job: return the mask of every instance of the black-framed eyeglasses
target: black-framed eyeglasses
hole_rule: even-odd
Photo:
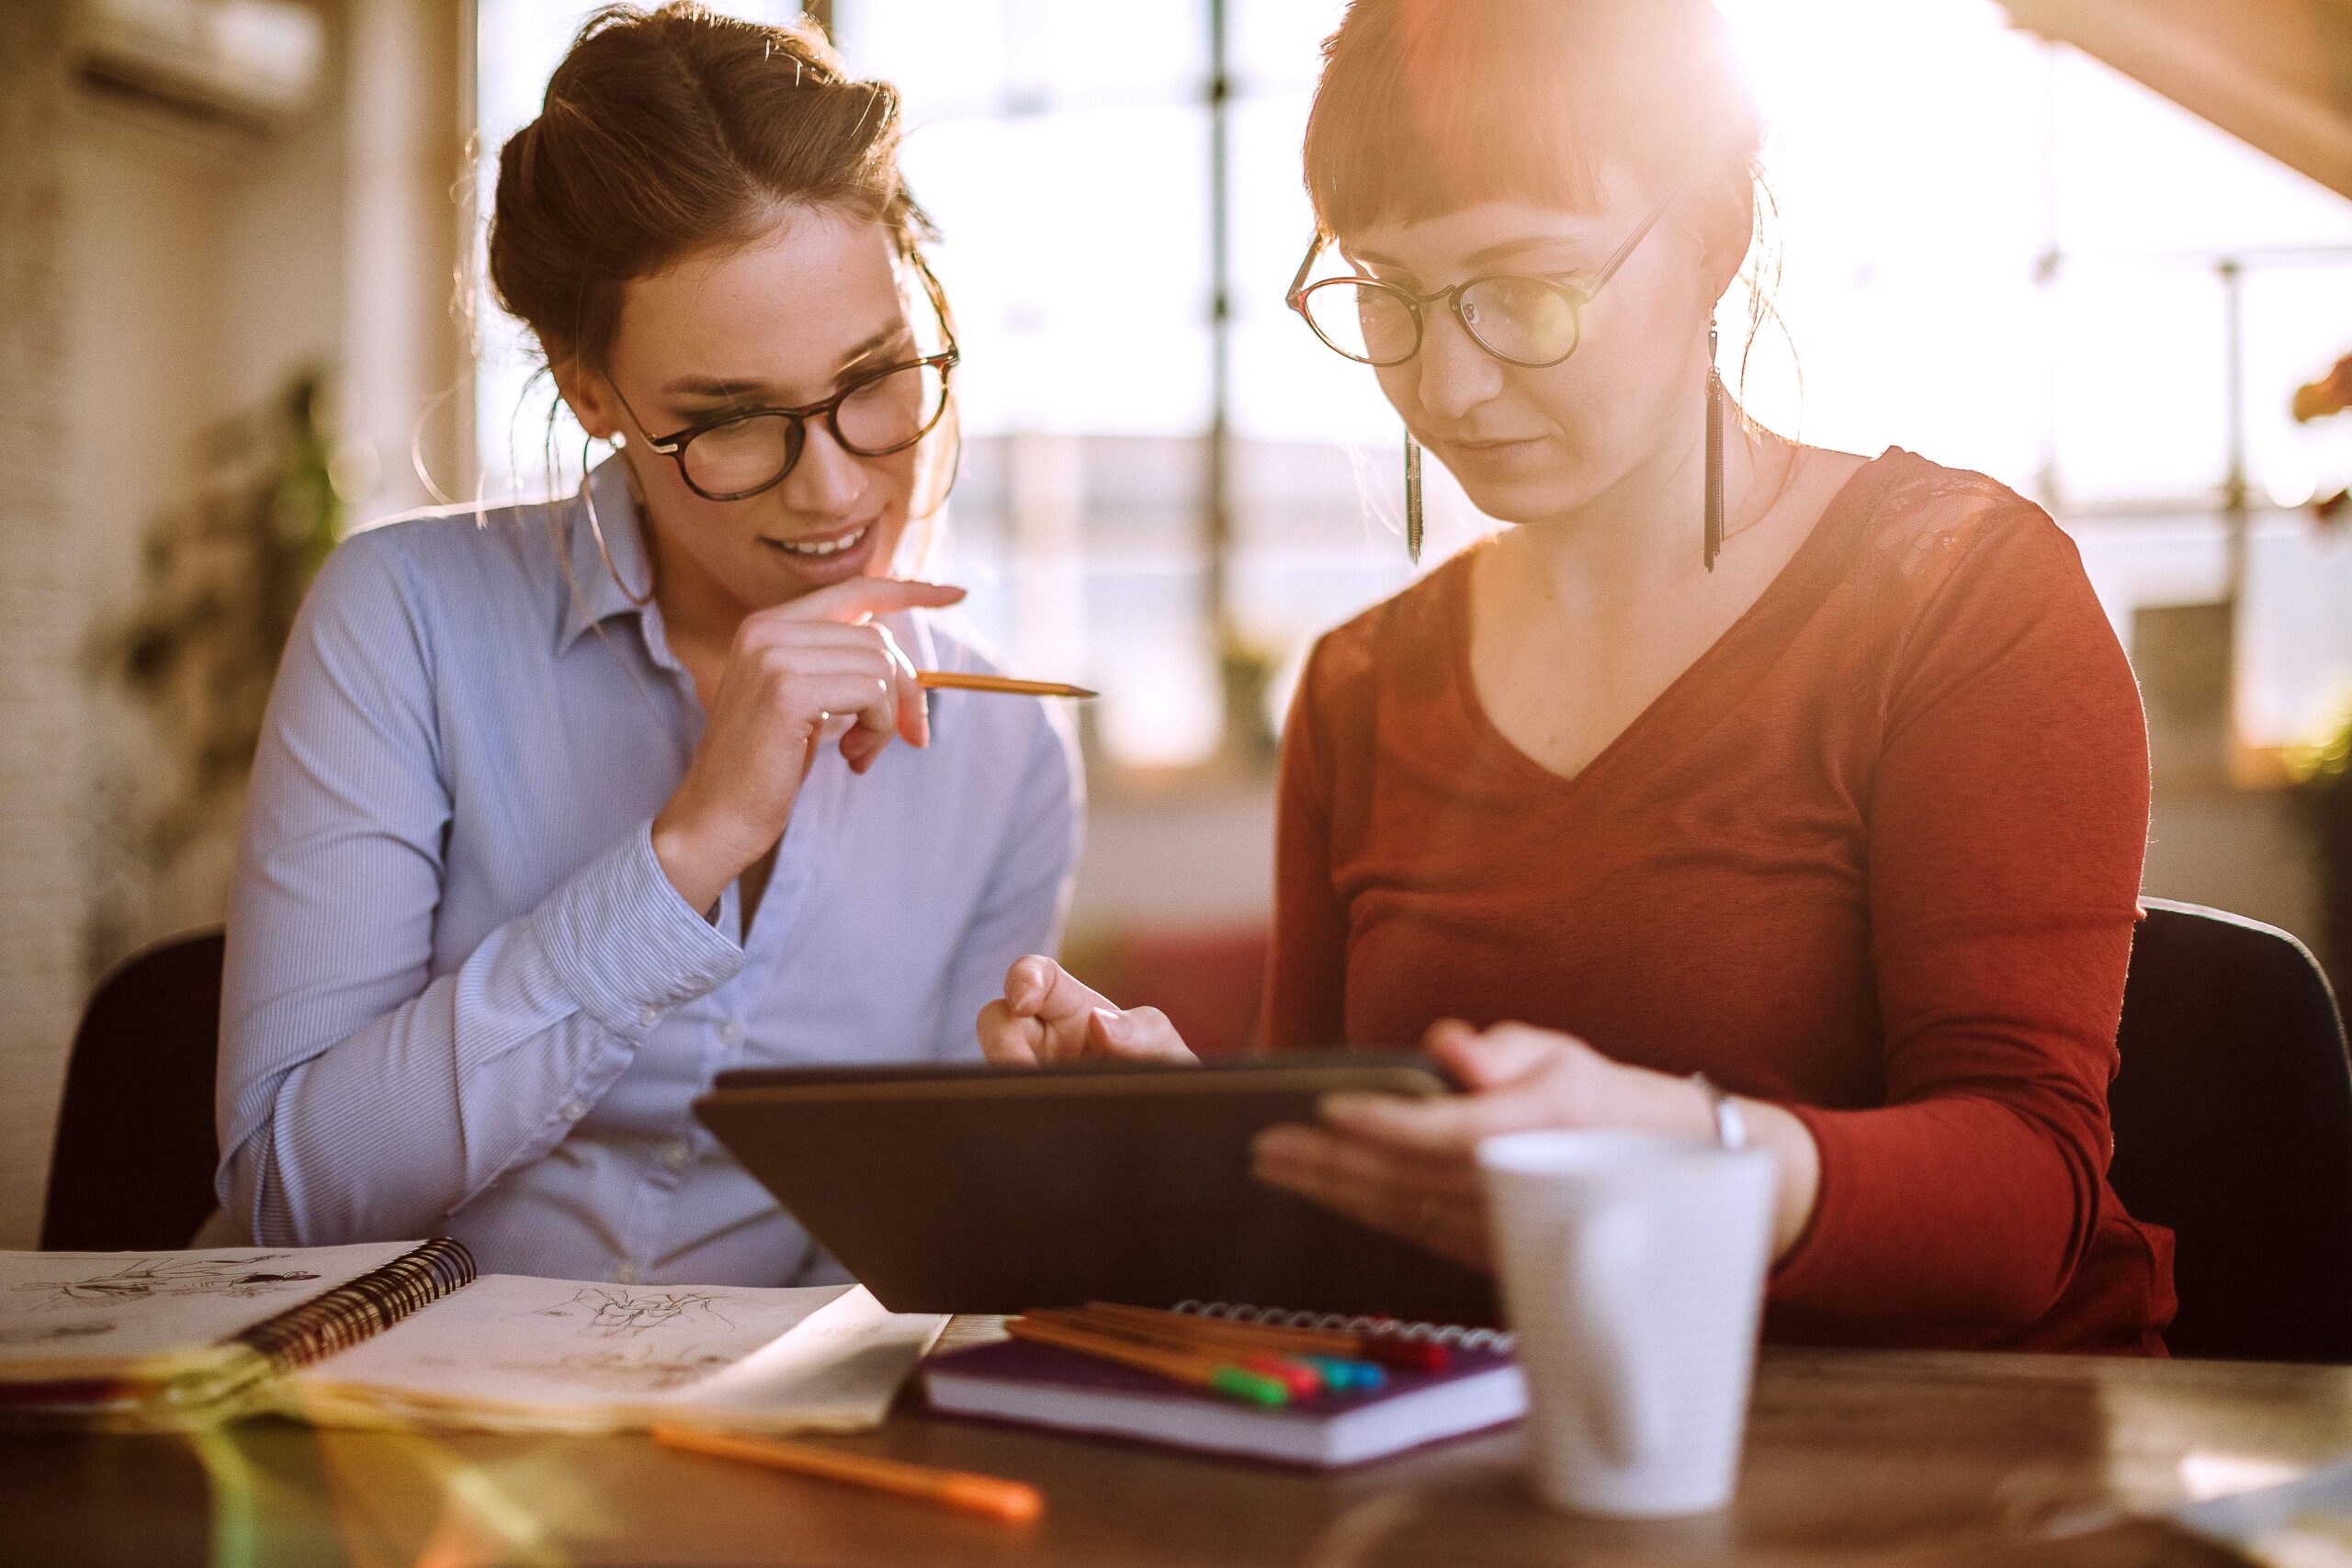
[[[1561,277],[1507,273],[1486,274],[1424,295],[1373,277],[1354,274],[1308,284],[1306,279],[1327,241],[1319,231],[1311,243],[1284,299],[1326,345],[1351,360],[1381,367],[1401,365],[1417,355],[1425,338],[1425,308],[1442,300],[1472,341],[1498,360],[1526,368],[1543,368],[1562,363],[1580,343],[1582,311],[1623,265],[1689,184],[1678,181],[1592,276],[1573,282]]]
[[[780,484],[797,465],[806,446],[808,423],[821,417],[842,449],[869,459],[891,456],[913,446],[940,423],[948,407],[950,375],[960,359],[942,292],[926,266],[916,256],[912,261],[938,317],[946,345],[941,352],[876,368],[844,384],[831,397],[808,405],[730,410],[663,436],[643,435],[649,449],[675,462],[686,485],[707,500],[728,502],[750,499]],[[616,385],[613,391],[642,435],[645,428]]]

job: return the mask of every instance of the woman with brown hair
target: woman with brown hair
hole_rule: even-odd
[[[1329,46],[1305,149],[1317,229],[1291,299],[1329,347],[1374,367],[1408,429],[1506,529],[1318,643],[1283,743],[1266,1043],[1274,1050],[1423,1041],[1474,1092],[1442,1102],[1338,1099],[1317,1127],[1277,1128],[1258,1147],[1261,1177],[1469,1264],[1490,1258],[1472,1149],[1480,1136],[1527,1127],[1606,1126],[1746,1134],[1778,1156],[1778,1231],[1766,1332],[1781,1340],[2159,1352],[2171,1308],[2170,1235],[2131,1219],[2109,1188],[2107,1095],[2147,824],[2147,753],[2133,678],[2067,538],[2041,510],[1994,482],[1895,449],[1871,460],[1783,440],[1742,420],[1715,369],[1715,310],[1751,250],[1758,121],[1713,7],[1704,0],[1355,0]],[[979,1027],[994,1061],[1190,1055],[1158,1013],[1120,1010],[1040,957],[1016,963]]]
[[[952,694],[929,705],[917,670],[980,671],[982,656],[939,615],[962,591],[894,575],[953,474],[953,341],[945,303],[921,258],[924,220],[899,179],[897,100],[887,84],[852,80],[812,28],[754,27],[674,4],[650,15],[616,6],[590,21],[550,81],[542,113],[503,147],[488,256],[499,299],[534,331],[562,396],[590,437],[618,447],[568,503],[416,516],[356,535],[335,551],[311,592],[280,670],[255,772],[231,914],[220,1094],[221,1197],[232,1222],[273,1246],[455,1234],[488,1269],[617,1280],[782,1283],[822,1274],[829,1261],[695,1122],[689,1103],[723,1067],[969,1055],[971,1017],[1015,954],[1055,941],[1076,852],[1080,789],[1069,738],[1036,700]]]

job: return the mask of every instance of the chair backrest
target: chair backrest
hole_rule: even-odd
[[[223,935],[217,928],[169,939],[126,960],[100,983],[85,1010],[72,1047],[50,1173],[40,1246],[56,1251],[184,1247],[214,1207],[213,1179],[217,1157],[213,1104],[223,957]]]
[[[2178,1315],[2165,1337],[2175,1355],[2302,1361],[2352,1362],[2352,1081],[2343,1024],[2325,976],[2301,943],[2278,929],[2198,906],[2150,899],[2134,942],[2118,1041],[2121,1067],[2109,1095],[2116,1144],[2110,1181],[2129,1212],[2176,1232]]]

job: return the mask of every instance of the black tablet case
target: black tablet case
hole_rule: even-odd
[[[1170,1306],[1189,1300],[1468,1324],[1498,1321],[1490,1278],[1259,1184],[1249,1174],[1251,1135],[1279,1122],[1311,1122],[1318,1095],[1344,1086],[1420,1093],[1444,1089],[1434,1067],[1419,1057],[1338,1053],[1189,1067],[1088,1063],[1034,1070],[945,1067],[739,1071],[722,1075],[695,1110],[729,1149],[840,1262],[894,1312],[1010,1313],[1100,1299]]]

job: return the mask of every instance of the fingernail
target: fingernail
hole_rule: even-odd
[[[1361,1093],[1341,1092],[1325,1095],[1318,1103],[1318,1111],[1325,1119],[1335,1121],[1347,1121],[1358,1118],[1372,1111],[1380,1097]]]
[[[1106,1038],[1124,1043],[1126,1037],[1126,1026],[1123,1016],[1114,1009],[1099,1008],[1091,1010]]]

